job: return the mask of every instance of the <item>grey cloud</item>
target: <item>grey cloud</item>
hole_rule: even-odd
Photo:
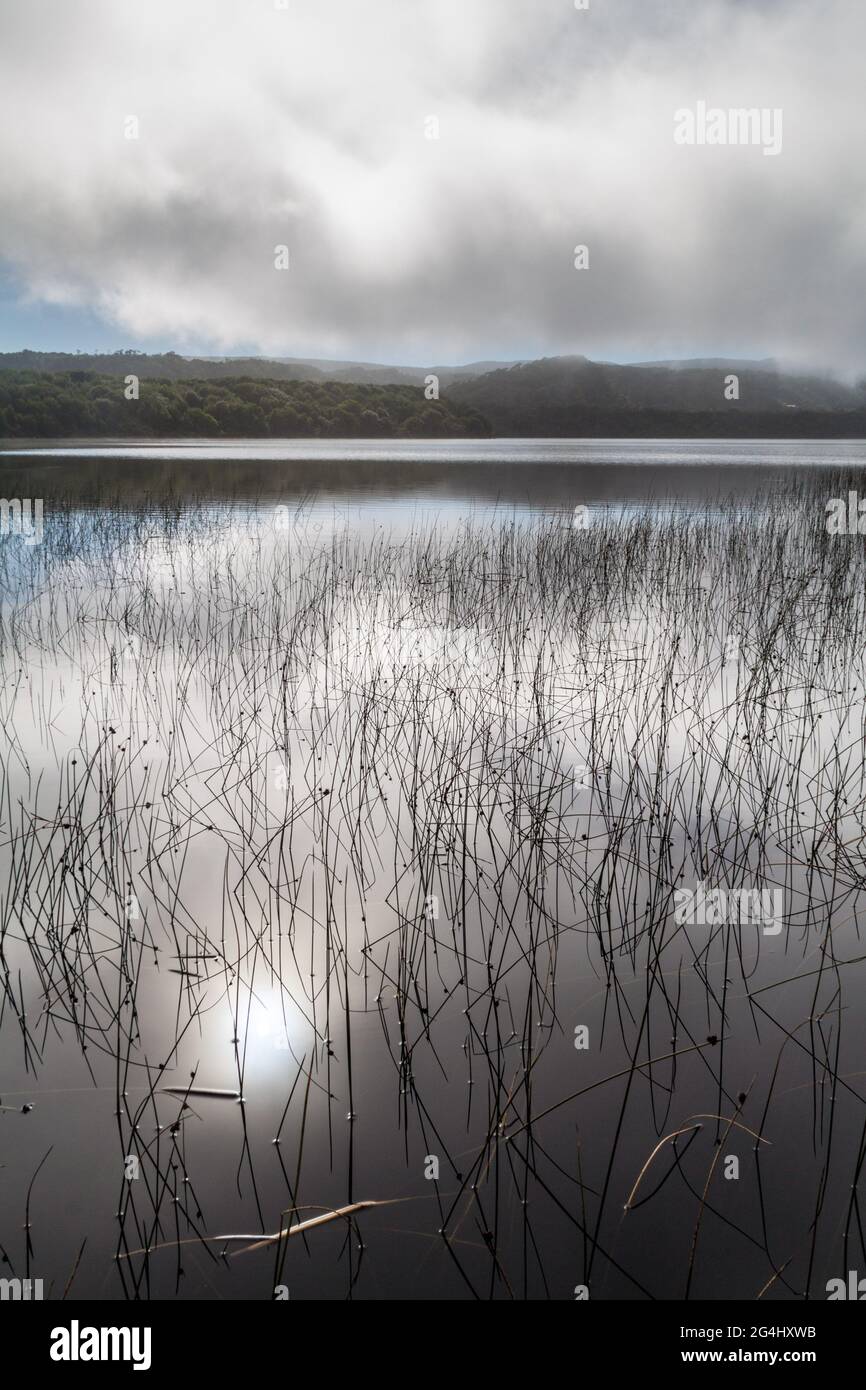
[[[864,123],[859,66],[866,36],[866,13],[846,0],[792,4],[592,2],[586,13],[561,0],[378,0],[328,0],[278,11],[266,0],[150,0],[145,8],[88,0],[67,8],[33,1],[3,11],[0,80],[12,118],[0,122],[0,258],[30,296],[95,308],[129,340],[158,336],[204,351],[251,343],[264,351],[443,359],[530,351],[641,355],[712,350],[772,354],[853,371],[862,368],[866,330]],[[724,107],[783,107],[785,144],[777,160],[754,148],[682,148],[673,144],[673,112],[701,100]],[[571,252],[578,242],[590,246],[590,270],[574,271]],[[122,121],[130,113],[141,118],[141,140],[123,140]],[[273,270],[277,243],[291,247],[291,271]],[[424,140],[423,121],[431,113],[440,119],[440,140]]]

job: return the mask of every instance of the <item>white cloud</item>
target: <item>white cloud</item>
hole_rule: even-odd
[[[753,4],[675,0],[660,13],[638,0],[597,0],[583,13],[566,0],[295,0],[283,11],[268,0],[150,0],[143,6],[88,0],[64,7],[42,0],[14,7],[3,1],[0,76],[7,114],[0,126],[0,257],[30,296],[94,308],[131,340],[158,336],[201,349],[253,344],[263,351],[391,355],[427,360],[521,350],[633,353],[751,349],[845,367],[861,365],[866,323],[863,226],[866,221],[861,63],[866,12],[848,0]],[[754,148],[682,148],[673,144],[673,111],[702,99],[720,106],[783,107],[785,147],[777,160]],[[274,271],[273,247],[284,242],[291,248],[292,270]],[[572,247],[590,245],[591,269],[574,272]],[[440,140],[424,139],[424,119],[433,113],[440,120]],[[140,140],[124,140],[124,118],[140,120]]]

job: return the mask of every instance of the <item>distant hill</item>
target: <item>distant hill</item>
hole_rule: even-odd
[[[189,358],[173,353],[148,355],[127,350],[108,354],[0,353],[0,435],[129,434],[136,421],[141,434],[176,433],[323,435],[352,432],[393,436],[603,437],[866,438],[866,380],[853,387],[822,375],[785,372],[769,360],[753,362],[722,359],[620,365],[573,356],[504,364],[485,362],[431,368],[310,359]],[[141,379],[141,399],[135,412],[125,409],[122,381],[131,372]],[[442,399],[427,402],[421,389],[430,374],[437,375]],[[726,377],[738,377],[739,399],[725,399]],[[211,417],[206,429],[193,411]],[[187,396],[171,388],[188,385]],[[37,386],[51,377],[56,385]]]
[[[455,366],[416,367],[321,359],[246,357],[187,357],[176,353],[146,354],[127,349],[109,353],[80,353],[24,351],[0,354],[0,372],[7,370],[50,373],[86,370],[106,375],[135,373],[141,378],[160,378],[170,380],[209,380],[243,376],[271,380],[339,381],[349,384],[388,385],[423,385],[427,374],[437,374],[441,389],[456,381],[513,364],[509,362],[481,362]]]
[[[68,372],[0,371],[0,438],[196,437],[409,438],[464,438],[490,435],[489,426],[471,406],[453,405],[447,398],[427,401],[423,390],[414,386],[365,386],[336,382],[259,380],[250,376],[205,380],[170,380],[140,374],[139,399],[126,400],[123,377],[78,370]]]
[[[423,384],[427,376],[432,373],[438,377],[441,389],[445,389],[458,380],[463,380],[496,370],[509,367],[516,364],[505,361],[482,361],[459,365],[435,365],[428,367],[400,366],[344,361],[329,361],[321,359],[301,359],[279,358],[281,364],[313,371],[328,379],[359,383],[377,384],[402,383]]]
[[[146,354],[128,350],[102,354],[24,351],[0,354],[0,371],[28,371],[36,373],[63,373],[87,371],[104,375],[124,375],[134,373],[142,379],[187,380],[209,380],[245,377],[273,380],[329,380],[327,374],[300,362],[290,365],[259,357],[237,358],[188,358],[172,352],[161,354]]]
[[[693,435],[699,416],[710,417],[722,433],[742,434],[747,417],[775,417],[782,433],[796,432],[798,418],[816,413],[838,415],[866,413],[866,389],[850,387],[829,378],[783,374],[768,364],[725,362],[673,365],[595,363],[584,357],[560,357],[519,364],[451,384],[450,397],[478,410],[490,421],[495,435],[578,436],[611,429],[615,433],[655,432],[654,423]],[[725,400],[725,378],[732,373],[738,377],[739,400]]]

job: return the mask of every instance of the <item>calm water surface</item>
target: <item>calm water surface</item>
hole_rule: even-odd
[[[864,704],[862,539],[831,552],[822,536],[822,502],[863,470],[863,444],[508,441],[410,443],[274,441],[44,449],[0,455],[3,495],[44,498],[44,541],[2,538],[0,910],[0,1245],[9,1273],[41,1279],[60,1298],[85,1239],[70,1297],[241,1298],[457,1298],[664,1298],[823,1298],[825,1282],[864,1260],[858,1222],[849,1210],[866,1112],[863,1067]],[[702,884],[780,892],[779,922],[676,922],[673,893]],[[255,1252],[245,1245],[325,1211],[369,1200],[385,1203]]]

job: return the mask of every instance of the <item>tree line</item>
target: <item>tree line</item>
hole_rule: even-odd
[[[491,434],[489,423],[474,407],[444,398],[428,400],[422,387],[396,385],[372,386],[332,382],[262,380],[245,377],[207,380],[136,379],[132,358],[127,377],[75,370],[52,374],[28,370],[0,372],[0,437],[151,437],[180,436],[229,437],[378,438],[485,437]]]

